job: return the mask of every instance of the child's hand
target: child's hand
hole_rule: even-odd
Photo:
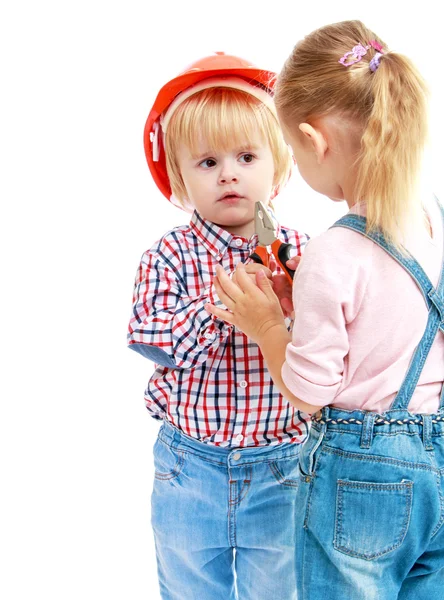
[[[263,269],[259,269],[256,274],[256,284],[251,280],[243,263],[238,263],[236,270],[236,284],[232,281],[219,265],[216,270],[217,275],[214,281],[217,294],[228,310],[224,310],[207,303],[205,308],[208,312],[234,325],[241,330],[252,340],[260,345],[261,341],[270,334],[273,328],[285,326],[284,318],[279,301],[273,290],[271,281],[266,275]]]
[[[259,270],[263,271],[268,279],[272,280],[272,272],[270,269],[259,263],[251,262],[243,265],[246,273],[250,276],[251,281],[254,283],[256,282],[256,274]],[[235,270],[232,274],[231,279],[233,282],[237,284],[237,271]]]
[[[288,317],[294,318],[294,314],[292,298],[292,286],[287,277],[282,273],[274,274],[272,279],[273,283],[273,290],[280,300],[281,306],[285,316]],[[287,266],[295,271],[298,267],[301,257],[297,256],[287,261],[286,266]]]

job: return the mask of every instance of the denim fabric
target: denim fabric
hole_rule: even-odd
[[[422,291],[429,313],[426,330],[414,353],[409,368],[390,409],[382,415],[361,411],[350,411],[328,407],[315,416],[308,439],[300,452],[300,483],[297,493],[297,519],[295,544],[298,600],[420,600],[444,598],[444,385],[438,413],[434,415],[412,415],[407,409],[434,339],[444,332],[444,263],[439,284],[435,289],[418,263],[411,257],[403,257],[378,234],[367,234],[364,218],[348,214],[335,225],[344,226],[366,235],[383,248],[409,272]]]
[[[165,421],[154,446],[155,480],[152,497],[152,523],[155,539],[160,587],[163,600],[286,600],[296,600],[296,582],[294,556],[295,519],[295,500],[299,480],[298,459],[300,446],[293,444],[252,448],[230,449],[206,445],[185,435]]]
[[[298,600],[338,599],[375,600],[437,599],[444,597],[444,429],[444,421],[432,422],[429,430],[422,424],[404,424],[370,425],[370,440],[366,439],[363,425],[349,420],[364,422],[369,412],[323,409],[323,424],[314,422],[308,440],[301,449],[300,464],[300,483],[297,495],[296,565],[298,577]],[[383,414],[389,420],[412,419],[413,415],[404,410],[394,410]],[[438,414],[444,419],[444,410]],[[428,432],[425,440],[423,433]]]

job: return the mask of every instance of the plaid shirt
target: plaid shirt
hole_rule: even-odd
[[[245,262],[257,244],[257,234],[249,240],[233,235],[201,217],[196,211],[188,226],[180,226],[167,233],[142,257],[135,281],[132,316],[129,327],[128,343],[131,348],[156,363],[156,368],[145,392],[145,399],[148,410],[153,417],[167,420],[186,434],[203,442],[224,447],[241,447],[303,441],[307,433],[307,417],[294,409],[278,392],[270,377],[259,348],[240,331],[205,311],[206,302],[222,306],[212,283],[217,263],[231,273],[238,262]],[[308,240],[307,236],[285,228],[279,228],[278,238],[294,245],[298,255]]]

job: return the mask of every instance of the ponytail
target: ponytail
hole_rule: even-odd
[[[367,226],[369,231],[380,228],[387,240],[399,248],[401,244],[403,235],[410,223],[416,223],[418,218],[422,218],[422,206],[418,188],[423,151],[427,137],[427,90],[424,82],[410,60],[401,55],[389,52],[381,58],[379,68],[369,77],[372,89],[373,105],[362,135],[357,178],[356,199],[365,201],[367,208]]]
[[[328,114],[338,114],[358,126],[360,147],[355,164],[357,173],[353,201],[367,204],[367,230],[380,229],[386,239],[400,249],[404,236],[409,226],[414,225],[423,217],[421,197],[418,193],[422,155],[427,137],[427,91],[425,83],[409,59],[399,54],[390,52],[384,42],[359,21],[346,21],[321,28],[311,33],[296,45],[278,77],[275,96],[275,102],[279,115],[288,126],[297,126]],[[358,45],[366,47],[359,59],[347,66],[341,61]]]

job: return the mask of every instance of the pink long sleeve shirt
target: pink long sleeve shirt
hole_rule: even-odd
[[[411,276],[387,253],[373,242],[357,232],[336,226],[308,243],[294,280],[293,297],[295,312],[292,340],[288,345],[282,375],[285,384],[294,395],[307,403],[321,407],[331,405],[339,408],[368,410],[380,413],[388,410],[404,378],[414,351],[424,332],[428,316],[428,310],[421,292]],[[414,413],[433,413],[437,411],[444,378],[444,334],[438,332],[408,409]],[[432,239],[427,234],[409,237],[405,246],[424,269],[434,286],[438,284],[443,258],[443,222],[436,202],[431,202],[427,209],[432,231]]]

